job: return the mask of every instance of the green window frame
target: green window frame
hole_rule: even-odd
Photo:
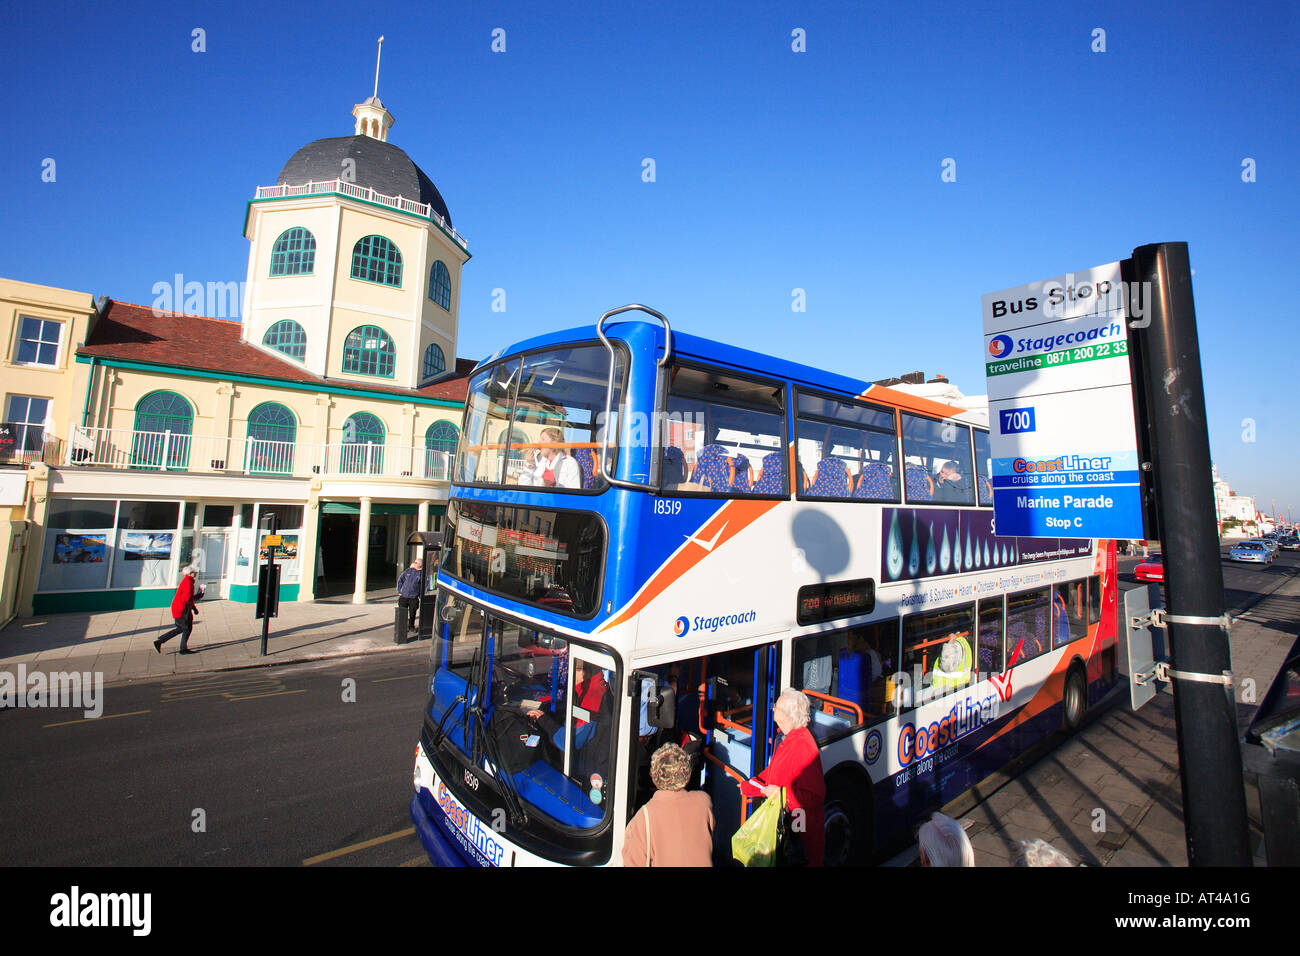
[[[272,248],[270,271],[270,277],[309,275],[314,272],[314,260],[316,244],[313,234],[303,227],[293,227],[282,233],[276,240]]]
[[[436,260],[431,269],[429,287],[429,298],[445,310],[450,311],[451,297],[451,282],[448,267],[440,260]]]
[[[394,377],[395,361],[395,348],[392,338],[380,327],[367,325],[352,330],[345,339],[342,370],[351,373],[390,378]]]
[[[306,342],[306,333],[302,326],[294,320],[286,319],[275,323],[267,329],[263,339],[264,345],[300,362],[305,360]]]
[[[443,468],[442,463],[454,460],[459,440],[459,431],[455,425],[447,421],[439,421],[430,425],[425,434],[425,477],[441,480],[449,480],[451,475],[451,467]],[[443,459],[443,453],[450,457]]]
[[[370,412],[357,412],[350,416],[343,425],[343,442],[340,451],[340,474],[382,474],[385,437],[385,429],[381,420]]]
[[[425,350],[423,362],[423,378],[427,379],[446,371],[446,363],[445,354],[439,345],[432,343]]]
[[[248,469],[252,472],[266,474],[292,474],[293,454],[296,437],[296,420],[291,410],[279,402],[263,402],[250,412],[248,420]]]
[[[402,284],[402,258],[397,246],[388,239],[377,235],[370,235],[358,240],[353,249],[351,273],[352,278],[379,284],[400,288]]]
[[[194,419],[194,409],[185,398],[170,390],[159,390],[142,397],[136,406],[132,440],[131,467],[140,468],[183,469],[187,467]]]

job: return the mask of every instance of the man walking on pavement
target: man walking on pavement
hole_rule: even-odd
[[[415,628],[420,599],[424,589],[424,575],[422,569],[422,559],[417,556],[411,564],[399,577],[397,584],[398,599],[399,607],[406,608],[408,615],[408,631]]]
[[[198,614],[197,607],[198,593],[195,582],[197,570],[192,564],[183,569],[181,581],[171,603],[171,611],[175,624],[173,628],[153,642],[156,652],[161,653],[161,645],[177,635],[181,635],[180,655],[194,653],[187,645],[193,625],[193,618]]]

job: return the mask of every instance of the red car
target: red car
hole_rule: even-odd
[[[1140,581],[1163,583],[1164,575],[1162,555],[1154,555],[1137,565],[1134,570],[1135,577]]]

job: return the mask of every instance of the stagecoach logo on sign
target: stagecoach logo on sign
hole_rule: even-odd
[[[682,637],[686,635],[690,628],[690,623],[687,617],[683,616],[677,619],[675,623],[674,632],[676,637]]]
[[[1013,345],[1013,340],[1007,335],[1001,334],[993,337],[990,341],[988,348],[989,353],[992,357],[997,358],[1003,357]]]
[[[882,750],[882,736],[879,730],[875,729],[870,732],[866,740],[864,748],[864,759],[869,764],[873,764],[879,757]]]

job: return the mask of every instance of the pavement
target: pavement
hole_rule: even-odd
[[[309,603],[285,602],[270,623],[267,656],[260,656],[261,621],[255,618],[253,605],[213,599],[202,600],[188,646],[197,653],[179,655],[180,637],[174,637],[156,653],[152,641],[174,625],[168,608],[58,614],[13,620],[0,631],[0,670],[14,671],[18,664],[54,671],[103,673],[105,684],[144,678],[255,667],[402,650],[413,646],[394,644],[395,589],[369,591],[367,605],[352,605],[350,597]]]

